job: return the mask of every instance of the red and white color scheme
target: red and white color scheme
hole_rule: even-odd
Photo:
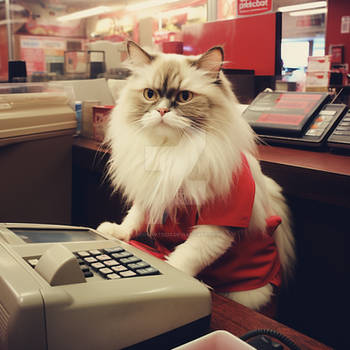
[[[272,11],[272,0],[237,0],[237,15],[240,16],[254,15],[266,13]]]

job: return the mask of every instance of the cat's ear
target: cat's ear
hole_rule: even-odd
[[[153,57],[150,55],[138,45],[135,42],[131,41],[127,41],[127,51],[130,59],[133,65],[140,66],[151,63]]]
[[[224,58],[224,52],[222,47],[218,46],[217,46],[210,49],[205,53],[201,56],[197,62],[197,67],[206,71],[213,74],[217,75],[219,72],[222,66]]]

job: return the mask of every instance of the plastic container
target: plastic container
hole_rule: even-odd
[[[100,106],[94,106],[93,109],[93,121],[94,139],[101,142],[103,141],[105,136],[105,132],[109,118],[109,116],[114,106],[110,105],[102,105]]]
[[[77,124],[77,129],[76,131],[77,135],[80,135],[82,128],[82,102],[80,101],[76,101],[75,104],[75,109]]]
[[[247,343],[243,341],[239,338],[226,331],[220,330],[216,331],[192,341],[181,346],[175,348],[172,350],[256,350]]]

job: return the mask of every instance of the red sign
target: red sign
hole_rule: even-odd
[[[225,61],[224,68],[239,69],[251,69],[255,71],[255,75],[275,75],[275,67],[276,59],[275,54],[276,46],[277,26],[276,24],[277,18],[275,13],[262,14],[264,15],[243,17],[234,19],[192,24],[186,25],[182,27],[183,35],[183,50],[185,55],[196,55],[201,54],[213,46],[220,45],[224,46],[225,56]],[[259,30],[252,30],[252,28],[259,28]]]
[[[272,10],[272,0],[237,0],[237,12],[238,16],[242,16],[253,15],[269,12]]]

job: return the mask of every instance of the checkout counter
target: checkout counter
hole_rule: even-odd
[[[104,180],[106,163],[108,159],[108,150],[101,149],[99,142],[81,137],[73,137],[75,130],[75,114],[62,95],[52,91],[35,93],[39,100],[31,99],[28,93],[19,98],[18,103],[24,98],[31,109],[18,107],[20,125],[27,125],[27,132],[15,125],[7,126],[8,134],[2,134],[0,141],[0,159],[3,170],[0,175],[1,180],[0,215],[2,222],[13,222],[71,224],[78,226],[93,227],[106,220],[120,222],[126,209],[121,198],[116,194],[112,196],[108,183]],[[281,184],[284,189],[292,210],[297,244],[298,262],[295,279],[282,294],[277,319],[283,323],[325,343],[332,345],[345,344],[345,326],[341,322],[346,316],[343,306],[346,299],[339,296],[336,286],[346,278],[344,243],[348,232],[347,215],[350,205],[350,167],[349,156],[291,148],[260,145],[259,149],[263,170]],[[225,329],[239,336],[252,329],[266,326],[276,328],[289,335],[296,342],[300,341],[304,349],[331,349],[314,340],[246,308],[213,294],[211,330]],[[53,107],[45,110],[33,101],[44,102],[55,95]],[[31,120],[46,127],[40,131],[22,122]],[[9,100],[6,112],[10,116],[15,105],[13,100]],[[58,120],[65,120],[60,126]],[[41,119],[33,116],[42,115]]]
[[[71,196],[72,162],[71,151],[74,134],[76,130],[76,121],[75,114],[69,105],[67,94],[61,89],[50,89],[46,86],[39,84],[3,84],[0,88],[0,162],[1,166],[0,179],[0,221],[4,221],[70,223],[71,219]]]
[[[347,298],[340,290],[347,277],[348,264],[345,258],[345,248],[349,230],[348,217],[350,206],[350,155],[331,151],[326,142],[339,122],[345,119],[347,108],[335,106],[336,114],[328,104],[330,100],[319,94],[320,102],[313,104],[314,108],[309,115],[313,116],[305,125],[309,127],[319,113],[328,114],[321,111],[326,107],[332,110],[331,128],[325,125],[322,142],[312,142],[306,147],[295,137],[296,132],[292,137],[296,143],[268,145],[268,141],[258,146],[260,160],[264,172],[276,180],[283,188],[292,212],[297,248],[298,263],[296,267],[295,278],[280,295],[277,320],[312,337],[337,348],[348,348],[343,344],[349,344],[346,338],[346,325],[342,322],[348,316],[344,308]],[[105,169],[109,157],[108,150],[101,147],[99,142],[84,138],[76,138],[73,147],[73,208],[72,217],[74,225],[84,225],[95,228],[100,222],[109,221],[121,222],[127,208],[118,193],[111,196],[109,184],[104,181]],[[228,330],[233,331],[233,321],[224,320],[230,311],[225,316],[221,315],[228,306],[224,303],[215,319],[219,321],[219,328],[224,322]],[[245,318],[240,317],[239,322],[246,325]],[[243,334],[244,329],[240,329],[238,335]],[[222,299],[216,298],[219,304]]]

